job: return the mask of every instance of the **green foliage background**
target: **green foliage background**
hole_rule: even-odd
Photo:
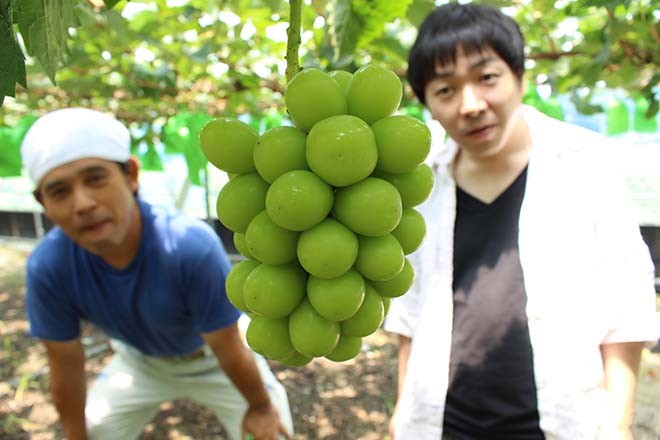
[[[165,141],[167,151],[186,155],[193,183],[197,183],[204,158],[195,157],[196,133],[204,119],[222,114],[263,116],[282,114],[285,83],[286,30],[289,22],[289,2],[275,0],[0,0],[0,98],[5,101],[0,109],[0,170],[16,169],[13,140],[24,128],[23,117],[67,106],[86,106],[114,111],[120,119],[145,133],[135,143],[147,148],[142,161],[157,169],[160,165],[154,147],[156,141]],[[548,84],[555,93],[570,94],[582,113],[603,111],[592,103],[592,95],[600,88],[623,88],[634,98],[645,98],[647,116],[657,114],[660,55],[660,0],[490,0],[490,4],[502,7],[517,20],[527,38],[528,78],[533,85]],[[305,0],[302,9],[302,42],[298,53],[300,66],[352,70],[371,62],[383,63],[405,78],[407,53],[419,25],[435,3],[431,0]],[[409,90],[404,97],[404,105],[414,101]]]

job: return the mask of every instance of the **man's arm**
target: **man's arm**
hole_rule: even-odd
[[[407,371],[408,361],[410,356],[411,344],[411,338],[403,335],[399,335],[398,369],[397,380],[397,400],[389,426],[390,435],[395,438],[394,418],[398,410],[399,403]]]
[[[243,421],[243,434],[250,433],[256,440],[267,439],[277,439],[281,433],[287,440],[292,438],[282,423],[277,410],[271,401],[267,392],[252,354],[246,347],[239,334],[238,326],[235,324],[228,327],[205,334],[203,336],[208,345],[212,348],[223,370],[248,402],[249,406]]]
[[[634,405],[638,373],[643,345],[641,342],[628,342],[626,343],[614,343],[601,345],[601,353],[603,361],[605,377],[605,386],[608,393],[609,407],[608,424],[599,438],[605,439],[633,439],[631,431],[633,421]]]
[[[85,356],[80,337],[71,341],[61,342],[45,341],[50,371],[50,386],[53,402],[58,412],[67,440],[83,440],[87,439],[85,417],[86,386],[85,369]]]
[[[411,344],[412,339],[410,337],[399,335],[399,342],[398,365],[398,372],[397,377],[398,381],[397,390],[397,398],[400,398],[402,392],[405,379],[407,371],[408,361],[410,356]]]

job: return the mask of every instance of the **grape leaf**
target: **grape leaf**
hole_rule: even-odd
[[[328,30],[331,44],[334,50],[334,61],[337,61],[343,55],[353,53],[359,39],[360,31],[360,25],[356,18],[351,12],[351,4],[350,0],[333,0],[328,3]]]
[[[12,0],[0,0],[0,59],[4,60],[0,67],[0,105],[2,105],[5,96],[15,96],[15,87],[17,83],[27,88],[26,78],[25,59],[22,51],[15,38],[12,26],[12,17],[13,11],[12,4]]]
[[[588,0],[584,2],[583,7],[605,7],[609,9],[613,9],[622,3],[621,0]],[[627,0],[623,2],[626,7],[628,7],[631,1]]]
[[[53,83],[56,83],[55,74],[60,65],[64,64],[68,51],[67,43],[68,35],[68,28],[77,26],[77,20],[74,14],[75,0],[22,0],[21,7],[15,12],[16,20],[28,53],[36,58]]]
[[[272,12],[276,13],[280,11],[282,4],[283,3],[279,0],[261,0],[263,4],[264,4],[269,8],[270,8]]]
[[[120,1],[122,0],[104,0],[104,2],[106,6],[108,9],[111,9]]]
[[[363,47],[376,38],[382,35],[387,24],[406,15],[408,9],[413,0],[401,0],[394,2],[387,0],[353,0],[351,3],[351,13],[359,20],[361,30],[358,41],[358,47]]]
[[[409,21],[417,28],[419,27],[429,13],[433,10],[434,6],[434,0],[414,0],[412,4],[408,9],[407,14],[406,14]]]
[[[167,152],[171,153],[182,152],[186,161],[188,172],[188,178],[192,184],[201,186],[200,173],[205,169],[207,161],[199,145],[199,134],[202,128],[213,118],[209,115],[202,113],[193,114],[185,112],[181,112],[175,116],[169,118],[166,124],[163,128],[163,138],[165,146]]]

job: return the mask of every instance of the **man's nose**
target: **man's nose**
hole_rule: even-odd
[[[461,108],[460,110],[462,115],[469,116],[475,116],[481,113],[486,107],[486,102],[479,92],[477,88],[471,85],[466,85],[462,91]]]
[[[84,214],[88,212],[94,208],[97,203],[95,199],[89,190],[83,187],[74,189],[73,194],[73,209],[76,214]]]

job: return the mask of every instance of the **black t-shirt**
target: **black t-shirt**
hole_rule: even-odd
[[[485,204],[457,187],[457,212],[454,237],[454,313],[449,381],[444,418],[444,432],[451,439],[544,439],[539,424],[531,345],[526,314],[526,297],[518,249],[518,222],[526,181],[526,167],[512,184],[493,203]]]

